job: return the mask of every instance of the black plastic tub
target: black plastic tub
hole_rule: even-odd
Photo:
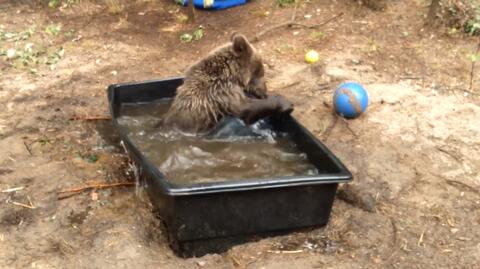
[[[275,121],[274,128],[288,133],[298,148],[306,154],[310,162],[316,166],[319,171],[327,171],[327,173],[311,176],[228,181],[216,183],[201,183],[184,186],[174,185],[136,148],[117,121],[122,103],[133,103],[148,102],[164,98],[174,98],[177,88],[182,82],[182,78],[170,78],[170,79],[111,85],[108,89],[108,96],[113,123],[127,151],[137,168],[140,179],[147,191],[152,202],[164,223],[171,246],[177,255],[185,257],[200,256],[208,253],[225,251],[234,244],[247,241],[258,236],[280,233],[300,228],[325,225],[328,221],[338,184],[352,180],[352,175],[347,169],[329,150],[298,122],[291,115]]]

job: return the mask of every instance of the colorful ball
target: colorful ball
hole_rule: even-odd
[[[359,83],[351,82],[340,84],[340,86],[336,89],[334,96],[334,105],[336,113],[346,118],[352,119],[356,118],[362,114],[366,109],[368,105],[368,95],[366,90]]]
[[[320,57],[318,53],[314,50],[309,50],[305,55],[305,61],[310,64],[315,63],[318,61],[319,61]]]

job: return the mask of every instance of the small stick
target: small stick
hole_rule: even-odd
[[[330,126],[327,127],[323,133],[324,139],[326,141],[327,141],[334,128],[336,127],[338,121],[338,117],[334,115],[333,122]]]
[[[421,247],[422,245],[424,236],[426,229],[424,229],[421,234],[417,243],[417,246]]]
[[[437,174],[431,173],[431,175],[438,177],[444,180],[447,184],[457,188],[459,187],[463,187],[465,189],[475,193],[480,194],[480,190],[470,185],[457,180],[449,179],[441,175]]]
[[[296,85],[300,83],[300,81],[296,81],[282,86],[278,89],[283,89],[291,87]]]
[[[469,89],[471,92],[473,85],[473,78],[475,65],[476,61],[472,61],[470,76],[470,82]],[[479,54],[480,50],[480,43],[479,41],[476,51],[475,56],[477,56]]]
[[[24,145],[30,156],[34,156],[33,155],[29,147],[25,141],[23,141]]]
[[[301,253],[305,251],[303,250],[296,250],[286,251],[288,250],[284,251],[280,251],[268,250],[267,252],[271,253],[280,254],[290,254]]]
[[[239,262],[235,256],[231,255],[229,255],[229,256],[233,263],[235,267],[243,267],[241,263]]]
[[[31,200],[29,196],[27,196],[28,201],[30,205],[31,206],[35,208],[35,207]]]
[[[188,23],[195,23],[195,12],[194,1],[192,0],[188,0],[188,7],[187,11]]]
[[[66,199],[74,196],[82,192],[75,192],[77,193],[73,192],[75,193],[71,193],[64,195],[58,195],[57,199],[60,200]]]
[[[330,84],[328,83],[323,83],[319,85],[317,86],[319,86],[317,90],[320,91],[329,90],[330,88]],[[325,102],[324,100],[324,106],[325,104],[326,100]]]
[[[89,116],[83,117],[73,116],[75,117],[71,117],[69,120],[73,121],[76,120],[90,121],[105,120],[111,120],[111,117],[107,116]]]
[[[81,187],[69,189],[59,191],[58,194],[69,193],[78,193],[83,192],[89,190],[96,189],[100,189],[116,187],[123,186],[134,186],[137,184],[133,182],[119,182],[121,183],[102,184],[104,183],[93,184],[83,187]]]
[[[402,76],[398,78],[403,79],[415,80],[422,79],[422,77],[408,76]]]
[[[464,187],[464,188],[476,193],[479,194],[480,192],[478,189],[471,186],[465,183],[455,180],[449,179],[442,177],[446,182],[448,184],[455,187],[461,186]]]
[[[254,263],[258,261],[259,259],[259,257],[255,258],[255,259],[250,261],[245,264],[245,268],[247,268],[249,265]]]
[[[29,205],[17,202],[13,202],[15,201],[11,202],[14,206],[15,205],[31,209],[35,209],[36,207]]]
[[[346,127],[355,138],[358,138],[358,136],[349,125],[348,121],[344,118],[339,116],[339,117],[344,123]]]
[[[291,20],[292,22],[295,21],[296,17],[296,15],[298,7],[300,1],[298,0],[296,2],[295,0],[295,5]]]
[[[323,103],[323,105],[327,108],[331,108],[331,106],[328,102],[324,100]]]
[[[459,89],[462,91],[469,94],[477,96],[480,96],[480,94],[476,93],[475,92],[463,89]]]
[[[276,29],[284,27],[291,27],[295,26],[302,27],[310,29],[314,29],[325,25],[339,17],[343,16],[344,14],[345,13],[341,12],[340,13],[334,16],[319,24],[312,25],[308,25],[300,23],[297,23],[291,20],[286,22],[281,23],[277,25],[271,27],[255,35],[250,41],[250,42],[254,43],[259,41],[262,36]]]
[[[462,159],[461,156],[458,156],[454,153],[453,153],[446,149],[442,148],[438,146],[434,147],[439,151],[449,156],[455,160],[460,163],[462,163]]]
[[[22,190],[25,188],[23,187],[14,187],[16,188],[11,188],[0,191],[3,193],[8,193]]]

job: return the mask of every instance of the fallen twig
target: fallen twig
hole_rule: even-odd
[[[11,188],[0,191],[3,193],[8,193],[22,190],[25,188],[23,187],[13,187],[15,188]]]
[[[390,262],[398,251],[397,244],[398,238],[398,234],[397,236],[398,230],[395,221],[393,217],[390,217],[390,221],[392,228],[392,242],[391,251],[387,258],[386,257],[385,262]]]
[[[338,117],[334,115],[333,121],[331,125],[327,127],[323,133],[324,141],[327,141],[331,133],[335,127],[338,121]]]
[[[242,265],[235,256],[231,255],[229,255],[229,256],[232,261],[232,263],[233,263],[235,267],[240,267],[240,268],[244,267]]]
[[[281,254],[290,254],[301,253],[305,251],[303,250],[293,250],[289,251],[287,250],[283,251],[275,250],[268,250],[266,251],[270,253]]]
[[[29,147],[25,141],[23,141],[24,145],[30,156],[34,156],[33,155]]]
[[[330,83],[321,83],[323,84],[319,84],[317,89],[315,90],[322,91],[329,90],[330,88]],[[324,102],[325,104],[325,101]]]
[[[35,209],[37,207],[34,207],[34,206],[21,203],[12,201],[11,204],[27,208],[31,209]]]
[[[480,96],[480,93],[478,93],[474,92],[462,87],[453,87],[455,88],[451,88],[449,89],[453,92],[460,91],[464,93],[464,94],[468,94],[476,96]]]
[[[90,121],[107,120],[111,120],[111,117],[109,116],[88,116],[84,117],[74,116],[75,117],[71,117],[69,120],[73,121],[75,120]]]
[[[446,183],[455,187],[461,186],[469,190],[478,194],[480,191],[478,189],[471,186],[467,184],[456,180],[448,179],[442,177],[446,182]]]
[[[297,9],[298,11],[298,6],[300,2],[301,1],[295,1],[295,5],[291,20],[291,21],[295,21],[296,17]]]
[[[69,198],[78,194],[82,192],[72,192],[74,193],[64,194],[59,194],[57,198],[59,200],[61,200]]]
[[[27,196],[27,199],[30,205],[31,206],[35,208],[35,206],[32,202],[29,196]]]
[[[342,12],[334,16],[319,24],[309,25],[298,23],[292,20],[285,22],[279,24],[271,27],[255,35],[250,41],[250,42],[254,43],[259,41],[262,36],[270,32],[279,28],[286,27],[294,27],[294,26],[306,28],[311,29],[315,29],[325,25],[339,17],[343,16],[345,14]]]
[[[417,246],[420,247],[422,246],[424,236],[426,229],[426,227],[422,232],[420,236],[418,241],[417,242]]]
[[[283,89],[291,87],[296,85],[300,83],[300,81],[296,81],[282,86],[280,87],[279,88],[279,89]]]
[[[453,153],[450,151],[446,149],[442,148],[438,146],[434,147],[439,151],[447,155],[455,160],[460,163],[462,163],[462,157],[457,155],[454,151]]]
[[[331,108],[330,102],[329,104],[326,100],[323,100],[323,105],[327,108]]]
[[[349,125],[348,121],[344,118],[339,116],[339,117],[344,123],[346,127],[355,138],[358,138],[358,136]]]
[[[107,184],[103,183],[92,184],[87,186],[69,189],[59,191],[58,194],[71,193],[78,193],[90,190],[97,189],[102,189],[115,187],[124,186],[134,186],[137,184],[133,182],[121,182],[119,183],[111,183]]]
[[[447,184],[457,188],[460,186],[466,189],[475,193],[480,194],[480,190],[472,186],[465,183],[461,182],[457,180],[449,179],[441,175],[432,173],[431,175],[438,177],[444,180]]]
[[[403,76],[399,77],[400,79],[411,80],[416,80],[423,79],[423,77],[407,76]]]
[[[471,92],[473,85],[474,70],[476,61],[475,60],[473,61],[472,62],[470,76],[470,82],[469,89]],[[479,41],[476,51],[475,56],[479,55],[480,49],[480,43]]]

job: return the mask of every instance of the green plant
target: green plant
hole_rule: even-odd
[[[464,29],[464,30],[467,34],[474,35],[479,34],[480,32],[480,17],[477,18],[468,20],[465,24]]]
[[[58,49],[58,50],[51,54],[47,56],[46,64],[51,66],[51,68],[54,68],[54,64],[55,66],[59,61],[59,60],[63,58],[65,52],[63,48],[62,47]]]
[[[52,25],[48,25],[45,29],[45,33],[46,33],[53,36],[58,36],[61,30],[62,26],[61,24],[50,24]]]
[[[193,40],[197,41],[203,38],[204,34],[204,31],[202,26],[198,26],[193,32],[192,34],[188,33],[183,33],[180,37],[181,42],[183,42],[188,43],[193,41]]]
[[[77,4],[81,1],[79,0],[64,0],[65,5],[70,6],[75,5],[73,4]]]
[[[33,43],[28,43],[24,46],[23,50],[19,50],[18,52],[19,58],[21,62],[24,66],[28,66],[33,64],[37,64],[38,62],[38,57],[40,53],[37,51],[33,49]]]
[[[465,22],[464,27],[464,31],[469,34],[472,35],[480,35],[480,1],[476,0],[472,0],[470,1],[471,9],[470,16],[468,20]]]
[[[180,40],[183,42],[186,42],[187,43],[192,41],[193,40],[193,36],[192,35],[188,33],[185,33],[180,36]]]
[[[75,34],[75,30],[71,29],[72,30],[65,31],[64,34],[65,37],[70,38],[74,36]]]
[[[45,64],[49,66],[52,70],[55,66],[65,54],[63,48],[50,47],[51,45],[51,40],[49,40],[50,43],[42,45],[35,36],[37,26],[33,25],[19,32],[7,29],[3,26],[0,26],[0,52],[1,60],[7,61],[10,67],[24,70],[32,74],[38,73],[38,64]],[[62,27],[60,24],[50,24],[39,34],[45,33],[47,35],[55,37],[60,36]],[[63,33],[66,37],[71,36],[75,33],[71,30]]]
[[[203,28],[204,27],[200,26],[193,32],[193,36],[195,40],[200,40],[204,35]]]
[[[433,16],[433,14],[427,19],[432,20],[438,20],[451,29],[454,28],[467,34],[472,35],[480,35],[480,1],[476,0],[444,0],[440,2],[438,8],[441,16]]]
[[[61,0],[49,0],[48,5],[51,8],[56,8],[60,6],[61,2]]]
[[[109,13],[113,14],[117,14],[121,13],[124,9],[124,5],[118,0],[106,0],[106,3]]]
[[[472,62],[476,62],[480,61],[480,54],[475,54],[471,53],[473,54],[469,54],[466,56],[468,60]]]
[[[15,32],[10,32],[6,31],[2,28],[0,28],[0,40],[3,41],[10,41],[15,42],[23,40],[26,40],[34,34],[35,32],[36,27],[35,26],[31,26],[25,30],[17,33]]]
[[[378,52],[380,50],[380,46],[376,40],[372,39],[370,39],[367,44],[365,48],[364,49],[367,53],[371,53]]]
[[[49,0],[48,3],[48,5],[49,7],[54,9],[59,7],[63,5],[64,6],[66,7],[71,6],[80,2],[80,0]]]
[[[99,158],[97,154],[88,154],[83,157],[86,161],[90,163],[94,163],[98,161]]]
[[[282,8],[295,3],[297,1],[295,0],[277,0],[277,2],[278,6],[282,7]]]
[[[310,39],[315,40],[319,40],[325,37],[327,35],[324,32],[320,31],[315,31],[313,32],[309,35]]]

